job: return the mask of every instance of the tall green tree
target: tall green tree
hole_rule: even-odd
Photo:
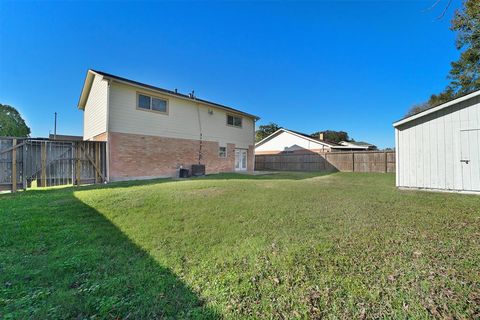
[[[453,91],[455,95],[463,95],[476,90],[480,89],[480,1],[476,0],[466,0],[462,9],[456,11],[454,18],[452,22],[451,30],[457,32],[456,44],[456,48],[463,51],[458,61],[452,63],[452,68],[449,75],[451,83],[447,89]]]
[[[280,126],[275,123],[272,122],[266,125],[260,125],[256,131],[255,134],[255,138],[256,142],[258,142],[262,140],[282,127],[280,127]]]
[[[456,10],[454,17],[451,23],[451,30],[457,33],[456,44],[456,48],[462,51],[459,60],[451,63],[451,69],[448,76],[450,83],[442,93],[431,96],[429,100],[421,104],[415,105],[409,110],[408,115],[414,114],[426,109],[443,103],[476,90],[480,89],[480,0],[465,0],[461,9]]]
[[[29,127],[28,127],[18,111],[12,106],[0,104],[0,136],[24,137],[28,137],[31,132]]]

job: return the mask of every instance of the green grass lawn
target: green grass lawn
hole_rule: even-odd
[[[402,318],[480,318],[480,196],[395,190],[393,175],[339,173],[328,175],[308,173],[283,173],[264,176],[226,174],[181,181],[164,180],[111,184],[107,186],[40,190],[0,196],[0,318],[205,318]]]

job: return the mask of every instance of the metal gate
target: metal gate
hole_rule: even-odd
[[[19,189],[27,189],[34,186],[43,187],[77,184],[76,185],[106,182],[106,142],[74,141],[58,141],[46,139],[14,138],[1,137],[0,142],[0,191],[9,190],[13,192]]]

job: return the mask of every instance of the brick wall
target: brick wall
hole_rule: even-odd
[[[248,150],[247,157],[247,168],[249,173],[253,173],[255,164],[255,147],[254,145],[250,145]]]
[[[131,134],[109,132],[108,136],[109,156],[110,168],[109,166],[110,180],[114,181],[118,180],[141,179],[160,177],[176,176],[178,168],[182,166],[190,170],[191,165],[198,163],[198,158],[200,146],[200,140],[193,140]],[[202,158],[200,162],[205,165],[207,174],[223,172],[233,172],[235,160],[235,144],[227,144],[227,158],[218,158],[219,145],[217,142],[207,141],[202,141]],[[251,173],[254,167],[254,146],[250,146],[248,152],[248,168]]]

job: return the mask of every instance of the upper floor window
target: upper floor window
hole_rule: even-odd
[[[231,115],[227,115],[227,125],[228,125],[241,128],[242,126],[242,117]]]
[[[164,99],[159,98],[146,95],[142,94],[138,93],[140,94],[137,94],[137,108],[140,109],[149,110],[163,113],[167,113],[168,111],[168,101]]]

